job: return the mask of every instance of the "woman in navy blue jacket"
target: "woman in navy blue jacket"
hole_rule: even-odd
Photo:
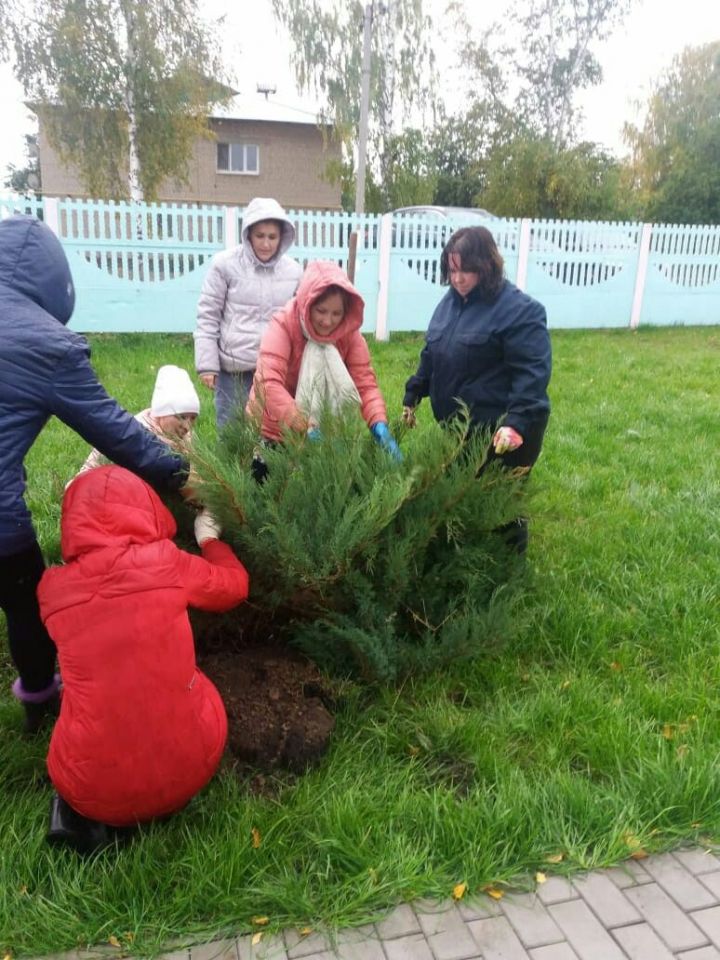
[[[24,457],[51,415],[55,415],[117,464],[135,472],[158,490],[177,490],[186,483],[188,464],[148,431],[105,392],[91,366],[89,346],[83,337],[66,329],[76,300],[69,265],[61,244],[49,228],[34,217],[15,216],[0,221],[0,485],[0,606],[6,617],[11,655],[19,674],[12,690],[25,708],[25,729],[31,733],[58,708],[58,679],[55,673],[55,648],[41,622],[35,592],[45,566],[24,496],[26,482]]]
[[[473,427],[493,432],[488,460],[499,457],[505,466],[525,468],[528,472],[539,456],[550,411],[547,389],[551,372],[551,348],[544,307],[504,278],[504,263],[490,231],[483,227],[461,228],[451,236],[441,255],[441,280],[451,287],[437,306],[430,321],[417,372],[406,382],[403,417],[409,427],[415,424],[415,409],[423,397],[429,396],[436,421],[447,422],[457,415],[462,403],[468,407]],[[519,518],[507,538],[521,553],[527,547],[527,520]]]

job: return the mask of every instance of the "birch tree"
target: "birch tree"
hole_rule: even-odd
[[[462,2],[456,0],[450,7],[456,19],[458,35],[462,37],[459,54],[468,74],[468,94],[471,100],[483,100],[506,130],[511,126],[510,120],[560,149],[573,143],[580,114],[577,104],[577,93],[602,81],[602,70],[596,54],[597,47],[622,21],[634,0],[515,0],[503,22],[495,23],[478,38],[473,36]]]
[[[685,48],[658,79],[648,100],[643,122],[638,125],[628,124],[625,128],[625,138],[633,152],[633,172],[644,216],[655,221],[686,223],[720,223],[720,110],[720,40],[700,46]]]
[[[275,18],[287,29],[293,44],[292,58],[300,88],[314,93],[323,103],[319,120],[332,123],[344,141],[350,158],[359,133],[364,9],[368,4],[355,0],[346,3],[334,0],[271,0]],[[413,109],[432,108],[432,80],[435,63],[431,37],[432,24],[424,9],[423,0],[388,0],[384,3],[374,1],[372,7],[372,54],[368,157],[373,176],[381,186],[387,183],[391,168],[394,137]]]
[[[164,178],[185,179],[194,140],[209,133],[207,118],[212,103],[222,100],[229,90],[222,86],[218,45],[212,29],[198,20],[195,0],[29,0],[8,26],[14,37],[16,74],[45,124],[46,135],[64,162],[76,168],[81,181],[91,195],[153,200]]]
[[[533,0],[528,4],[516,5],[512,19],[521,37],[520,57],[516,58],[514,66],[523,84],[518,105],[526,117],[536,117],[542,134],[558,148],[567,145],[572,139],[579,112],[574,98],[581,89],[598,84],[602,79],[602,70],[593,48],[607,37],[622,20],[632,0]]]

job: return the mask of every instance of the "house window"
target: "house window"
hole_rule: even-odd
[[[240,143],[217,143],[217,168],[218,172],[242,174],[259,174],[259,148],[256,144]]]

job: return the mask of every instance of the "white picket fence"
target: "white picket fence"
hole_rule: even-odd
[[[504,259],[508,278],[546,305],[550,327],[636,327],[641,324],[720,324],[720,227],[489,218],[485,223],[495,237]],[[197,299],[212,254],[238,244],[243,208],[184,204],[135,204],[104,201],[0,196],[0,218],[21,212],[39,215],[56,232],[68,254],[77,290],[77,307],[71,326],[82,331],[190,331],[194,328]],[[426,216],[358,215],[340,212],[288,211],[296,229],[296,243],[291,253],[302,262],[328,258],[347,268],[351,233],[357,232],[358,242],[355,282],[366,303],[364,330],[386,340],[396,330],[425,330],[433,310],[444,293],[438,267],[441,249],[453,230],[467,224],[461,219]]]

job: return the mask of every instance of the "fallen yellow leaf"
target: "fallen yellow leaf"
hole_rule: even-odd
[[[623,836],[624,841],[630,850],[630,857],[637,860],[646,858],[648,854],[644,849],[639,838],[628,830]]]
[[[417,757],[420,753],[420,748],[416,746],[412,745],[408,745],[408,752],[411,757]]]
[[[313,928],[308,926],[305,926],[299,930],[300,935],[304,937],[309,935],[313,932]]]
[[[504,891],[494,886],[490,885],[483,888],[488,895],[495,900],[501,900],[504,896]]]
[[[115,935],[111,935],[108,939],[108,943],[113,947],[120,948],[121,944],[119,940]]]
[[[625,843],[628,848],[633,849],[640,848],[641,842],[638,837],[631,832],[627,830],[623,835],[623,839]]]
[[[24,896],[28,895],[28,888],[26,884],[23,884],[19,889],[19,893]]]
[[[261,942],[263,935],[263,931],[257,931],[253,936],[251,942],[252,945],[255,946]]]
[[[680,759],[684,758],[687,754],[689,750],[688,744],[680,744],[676,749],[676,756]]]
[[[618,671],[622,670],[622,665],[619,661],[614,661],[610,663],[610,669],[614,671]]]
[[[536,872],[535,876],[535,880],[537,884],[542,884],[547,881],[547,877],[545,873],[541,872]]]
[[[263,926],[269,924],[269,917],[265,916],[256,916],[252,918],[252,923],[257,926]]]
[[[557,853],[549,855],[545,858],[545,862],[552,864],[556,864],[561,862],[564,858],[564,853]]]
[[[464,896],[467,890],[467,883],[461,882],[453,887],[452,896],[454,900],[461,900]]]
[[[256,827],[253,827],[251,831],[252,841],[252,845],[254,849],[260,848],[261,843],[261,835],[259,831]]]
[[[561,685],[560,689],[566,689],[571,685],[571,681],[570,679],[566,679]]]
[[[4,956],[3,960],[12,960],[12,955],[9,953],[8,953]]]
[[[672,740],[674,735],[673,725],[668,723],[663,724],[662,736],[667,740]]]
[[[133,943],[133,942],[135,938],[135,933],[131,931],[129,931],[123,934],[123,938],[129,943]]]

